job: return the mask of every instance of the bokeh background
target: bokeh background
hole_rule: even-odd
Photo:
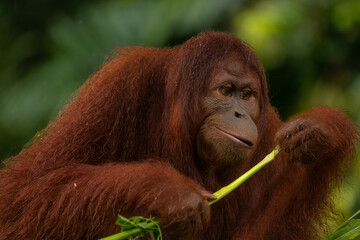
[[[19,152],[25,143],[55,117],[77,88],[105,62],[111,51],[118,46],[138,45],[159,47],[176,45],[204,30],[216,30],[229,32],[242,39],[251,45],[265,67],[269,81],[271,101],[277,108],[283,120],[294,114],[301,112],[315,105],[327,105],[340,107],[360,126],[360,1],[356,0],[337,1],[333,0],[193,0],[137,0],[131,1],[127,0],[1,0],[0,5],[0,159],[5,159]],[[348,174],[347,183],[340,190],[334,189],[337,205],[346,217],[360,208],[360,153],[352,167],[352,175]]]

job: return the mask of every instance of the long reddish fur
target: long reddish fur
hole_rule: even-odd
[[[77,95],[61,112],[56,119],[34,138],[32,145],[6,161],[6,165],[0,172],[0,239],[94,239],[115,233],[121,229],[114,224],[118,213],[126,216],[145,215],[143,210],[150,207],[165,208],[164,203],[154,199],[154,195],[168,194],[175,201],[181,201],[181,191],[187,191],[188,186],[195,188],[201,186],[210,191],[214,191],[238,177],[270,152],[282,136],[275,137],[278,130],[287,127],[281,121],[269,102],[266,81],[262,67],[253,52],[239,40],[226,33],[206,32],[177,47],[167,49],[137,48],[122,49],[119,56],[108,62],[82,86]],[[234,192],[211,207],[212,215],[209,227],[198,239],[317,239],[319,224],[332,206],[329,196],[332,186],[340,181],[343,174],[342,168],[347,165],[354,151],[354,141],[358,136],[352,122],[338,109],[323,107],[313,109],[295,118],[310,118],[328,129],[332,139],[322,139],[320,135],[313,137],[326,142],[326,151],[322,146],[304,150],[317,155],[319,151],[326,152],[315,164],[305,164],[289,159],[300,157],[283,153],[277,159]],[[208,175],[199,168],[195,148],[196,135],[201,123],[199,99],[209,79],[214,65],[232,52],[237,52],[242,61],[250,66],[259,76],[261,88],[260,117],[257,123],[259,131],[259,140],[251,156],[237,168],[224,170],[216,175]],[[171,189],[177,189],[177,194],[170,195]]]

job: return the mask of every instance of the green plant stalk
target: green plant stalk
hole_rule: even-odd
[[[209,205],[211,205],[223,198],[239,186],[248,179],[265,166],[269,163],[274,160],[276,155],[278,154],[280,150],[279,146],[276,146],[274,150],[270,153],[261,161],[256,165],[244,174],[234,181],[228,185],[215,192],[214,195],[218,198],[209,202]],[[103,240],[121,240],[128,239],[128,238],[145,232],[141,229],[139,228],[135,228],[137,229],[134,229],[123,232],[100,239]],[[157,223],[151,223],[147,226],[151,227],[154,227]]]
[[[223,198],[239,186],[248,179],[265,166],[269,163],[274,160],[275,157],[278,153],[280,149],[277,145],[274,150],[270,153],[260,162],[244,174],[228,185],[222,188],[213,194],[218,198],[209,202],[209,205],[211,205]]]
[[[129,238],[137,235],[142,234],[144,233],[143,229],[139,228],[135,228],[127,231],[118,233],[101,239],[99,240],[122,240],[129,239]],[[152,227],[156,226],[156,224],[155,223],[151,223],[147,226]]]
[[[350,220],[354,219],[354,217],[358,215],[359,213],[360,215],[360,210],[359,210],[354,214],[350,217],[350,218],[345,221],[345,223],[349,222]]]
[[[333,232],[324,238],[322,239],[325,240],[342,240],[355,239],[355,237],[360,235],[360,219],[354,219],[354,217],[360,213],[360,209],[348,219]]]

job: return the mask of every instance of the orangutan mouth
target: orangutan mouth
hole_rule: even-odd
[[[223,134],[234,141],[247,148],[251,148],[254,144],[249,140],[248,139],[244,139],[244,137],[240,137],[240,136],[234,133],[220,129],[221,128],[216,127],[216,129],[217,129]]]

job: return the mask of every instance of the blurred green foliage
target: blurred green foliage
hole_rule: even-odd
[[[271,101],[277,108],[283,119],[316,105],[328,105],[341,107],[359,125],[360,117],[360,0],[339,1],[333,0],[259,0],[255,1],[237,0],[153,0],[103,0],[53,1],[39,0],[28,1],[20,0],[5,0],[0,3],[0,159],[12,156],[21,150],[22,146],[38,131],[45,127],[48,122],[52,120],[77,88],[94,72],[99,69],[113,49],[119,46],[137,45],[161,47],[179,44],[201,31],[211,29],[230,32],[247,42],[255,51],[264,65],[269,80]],[[353,210],[360,208],[360,190],[359,186],[360,164],[354,164],[354,177],[349,177],[350,187],[343,188],[338,202],[340,207],[349,216]]]
[[[0,159],[11,156],[20,150],[24,143],[45,126],[49,120],[53,119],[73,92],[106,60],[106,56],[116,47],[132,45],[157,46],[173,45],[181,42],[202,30],[222,25],[223,22],[228,22],[241,2],[232,0],[216,1],[199,0],[157,1],[111,1],[73,2],[51,1],[60,8],[50,7],[47,1],[39,0],[31,3],[14,0],[10,2],[0,2],[1,37],[0,82]]]

